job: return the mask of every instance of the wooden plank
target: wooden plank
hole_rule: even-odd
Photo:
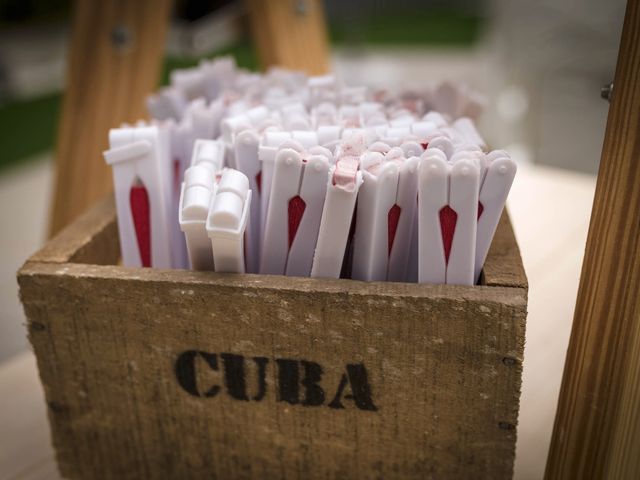
[[[26,263],[18,276],[30,339],[38,359],[61,475],[70,478],[189,478],[205,476],[216,478],[370,478],[375,477],[510,478],[513,468],[523,355],[527,291],[516,246],[506,215],[498,231],[499,246],[489,260],[517,270],[509,275],[493,267],[493,277],[510,286],[480,286],[426,285],[134,268],[61,262],[65,259],[97,259],[107,238],[115,242],[113,199],[109,199],[79,220]],[[191,362],[176,370],[177,361],[192,352]],[[227,369],[234,362],[241,362],[241,373]],[[290,370],[299,375],[287,381],[282,372]]]
[[[56,170],[51,227],[51,234],[55,233],[112,189],[112,176],[102,157],[102,151],[108,147],[108,130],[124,122],[132,122],[147,116],[144,102],[145,96],[156,88],[165,47],[165,37],[172,0],[108,0],[97,2],[89,0],[76,0],[75,6],[67,80],[58,135],[56,155]]]
[[[528,288],[528,284],[518,245],[513,230],[507,210],[505,209],[502,215],[485,262],[480,283],[484,285],[493,286],[503,286]]]
[[[327,74],[329,70],[329,62],[328,43],[322,0],[247,0],[251,28],[255,43],[263,68],[274,66],[280,66],[303,71],[312,75]]]
[[[73,478],[193,478],[205,475],[214,478],[391,478],[509,478],[512,473],[520,386],[526,307],[525,289],[497,287],[457,287],[374,283],[181,272],[177,280],[172,271],[72,264],[28,263],[20,274],[21,293],[28,319],[29,336],[37,356],[62,476]],[[188,351],[209,353],[182,367],[182,373],[176,370],[178,359]],[[264,384],[254,357],[265,364]],[[295,370],[290,382],[283,375],[285,368]],[[240,361],[242,372],[228,370],[233,363]],[[349,382],[339,394],[344,373]],[[316,385],[312,371],[320,378]]]
[[[627,6],[614,82],[614,90],[608,118],[570,343],[567,356],[546,473],[546,478],[638,478],[640,451],[640,419],[638,409],[640,390],[640,221],[640,84],[640,1],[630,0]]]
[[[67,262],[92,264],[113,265],[118,263],[120,255],[118,232],[115,203],[112,195],[108,195],[83,214],[72,223],[66,227],[28,260],[36,262],[63,263]]]

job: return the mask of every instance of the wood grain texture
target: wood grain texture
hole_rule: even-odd
[[[172,0],[107,0],[103,1],[77,0],[75,4],[66,86],[59,127],[56,154],[56,168],[51,228],[54,234],[112,189],[112,175],[101,154],[108,146],[108,130],[124,122],[131,122],[147,117],[144,98],[157,87],[165,47],[165,37]],[[114,40],[119,26],[125,28],[129,35],[129,40],[119,47]]]
[[[312,75],[325,74],[329,72],[329,60],[328,41],[322,1],[318,0],[246,0],[253,38],[263,67],[279,66],[302,71]]]
[[[86,260],[100,257],[106,239],[116,240],[109,225],[116,222],[111,199],[98,206],[29,260],[19,272],[20,293],[28,320],[29,337],[36,353],[61,474],[69,478],[509,478],[513,467],[523,356],[527,289],[507,216],[500,224],[488,263],[488,276],[503,285],[469,287],[247,275],[80,264],[67,261],[78,256],[63,245],[74,245]],[[322,367],[321,386],[326,396],[320,406],[288,404],[279,393],[279,359],[313,362]],[[174,374],[176,358],[187,349],[217,354],[220,369],[213,371],[202,358],[198,360],[198,385],[221,387],[214,397],[190,395],[180,386]],[[328,408],[348,364],[365,365],[375,411],[359,409],[348,396],[343,396],[344,409]],[[247,400],[238,400],[227,394],[228,382],[222,371],[221,352],[245,356]],[[252,400],[259,392],[254,356],[266,358],[264,399]],[[500,262],[515,272],[501,272]]]
[[[118,263],[120,253],[115,201],[113,195],[108,195],[79,217],[72,223],[64,228],[39,251],[29,259],[33,262],[64,263],[77,263],[107,265],[114,265]]]
[[[546,478],[596,478],[637,479],[640,474],[640,418],[638,410],[640,395],[640,47],[640,1],[630,0],[627,7],[614,82],[614,90],[608,118],[572,331],[546,470]]]
[[[519,249],[510,221],[508,213],[505,208],[502,215],[484,265],[482,272],[480,283],[484,285],[495,286],[521,287],[528,290],[528,284]]]

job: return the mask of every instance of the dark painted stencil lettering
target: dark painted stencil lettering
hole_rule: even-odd
[[[275,359],[278,366],[278,400],[292,404],[296,404],[299,403],[299,376],[298,361],[287,359]]]
[[[275,358],[275,368],[270,370],[275,377],[275,395],[278,402],[313,407],[325,405],[326,398],[333,398],[326,406],[333,409],[345,409],[348,401],[359,410],[377,411],[378,407],[374,404],[371,386],[369,382],[367,371],[363,363],[347,364],[338,385],[322,385],[324,370],[320,364],[311,361],[282,358]],[[265,357],[253,357],[247,361],[243,355],[228,353],[220,353],[223,379],[227,395],[232,399],[242,401],[262,401],[267,395],[267,378],[269,359]],[[219,393],[220,385],[198,385],[198,368],[206,368],[218,372],[218,354],[194,350],[188,350],[179,355],[175,364],[175,374],[179,385],[189,394],[198,397],[213,397]],[[252,361],[256,368],[247,369],[247,363]],[[332,397],[326,397],[328,387],[330,392],[336,392]],[[251,385],[248,393],[247,382]],[[205,361],[197,361],[198,357]]]
[[[306,406],[318,406],[323,404],[325,399],[325,393],[319,384],[320,383],[323,371],[321,366],[314,362],[312,362],[303,360],[300,362],[303,367],[305,375],[301,382],[305,389],[305,397],[302,404]]]
[[[264,357],[254,357],[253,359],[258,369],[258,387],[256,395],[253,398],[254,401],[259,401],[263,399],[266,393],[266,367],[268,363],[268,358]]]
[[[357,407],[362,410],[377,411],[377,407],[373,404],[371,390],[367,376],[367,372],[363,364],[348,364],[346,367],[346,372],[342,377],[335,396],[328,406],[337,409],[343,409],[342,398],[354,401]],[[349,384],[351,389],[352,394],[344,394],[344,390]]]
[[[244,360],[244,356],[228,353],[221,353],[220,355],[223,361],[224,369],[224,380],[227,392],[233,399],[248,401],[249,399],[246,392]]]
[[[323,404],[325,399],[325,392],[319,384],[323,371],[321,366],[317,363],[303,360],[299,361],[290,359],[275,359],[278,366],[278,400],[292,404],[296,404],[300,403],[305,406],[318,406]],[[300,386],[304,387],[304,397],[300,400]],[[300,367],[302,367],[303,372],[303,376],[300,380]]]
[[[214,371],[218,371],[217,358],[216,354],[193,350],[189,350],[180,354],[175,364],[175,374],[179,384],[185,391],[194,396],[214,397],[219,392],[220,387],[216,385],[211,386],[203,393],[198,389],[196,371],[196,360],[199,356],[207,363],[209,368]]]

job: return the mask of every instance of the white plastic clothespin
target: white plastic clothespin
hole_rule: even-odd
[[[353,216],[354,208],[359,189],[362,183],[362,172],[358,171],[360,155],[364,152],[364,136],[356,135],[345,142],[338,148],[336,164],[330,168],[326,195],[311,273],[311,277],[339,278],[341,270]]]
[[[452,125],[453,129],[457,131],[463,140],[467,143],[477,145],[483,150],[487,150],[487,145],[485,141],[478,131],[473,120],[467,117],[461,117],[454,121]]]
[[[197,141],[194,129],[193,119],[191,115],[185,114],[178,124],[173,124],[170,129],[171,141],[171,187],[172,193],[170,227],[171,225],[172,243],[178,247],[173,246],[173,260],[175,268],[188,268],[189,263],[184,234],[179,227],[179,213],[180,209],[179,205],[182,187],[183,175],[187,168],[194,163],[194,158],[199,158],[199,155],[193,155],[196,151],[195,145]]]
[[[423,150],[427,148],[429,141],[438,128],[435,123],[428,121],[419,121],[414,123],[411,127],[411,132],[417,139],[421,146],[422,146]]]
[[[208,104],[203,97],[190,103],[184,114],[190,118],[195,138],[204,139],[212,139],[217,138],[220,134],[220,123],[224,114],[224,105],[222,99],[215,100]]]
[[[367,87],[361,86],[349,86],[343,85],[340,90],[339,101],[344,104],[359,104],[363,103],[366,99],[368,90]]]
[[[194,142],[193,152],[190,158],[190,166],[193,166],[203,164],[215,174],[221,171],[224,166],[224,152],[225,148],[224,143],[219,140],[211,140],[199,139]]]
[[[227,145],[231,145],[234,141],[235,135],[245,129],[256,127],[262,122],[268,118],[269,114],[269,110],[264,106],[259,106],[227,118],[221,122],[221,134],[223,139]]]
[[[363,178],[363,183],[359,191],[354,239],[352,278],[357,280],[374,281],[381,281],[386,280],[392,235],[390,231],[393,226],[393,238],[397,224],[396,211],[399,217],[399,208],[396,204],[396,197],[398,182],[400,162],[390,161],[384,162],[384,155],[379,152],[367,152],[361,157],[360,168]]]
[[[338,120],[339,124],[345,128],[351,129],[358,128],[362,127],[359,108],[355,105],[341,105],[338,109]]]
[[[405,140],[400,146],[404,154],[405,158],[417,157],[421,156],[425,149],[419,142],[412,140]]]
[[[480,176],[480,168],[476,159],[467,152],[461,152],[458,158],[452,157],[450,164],[442,150],[431,146],[426,150],[419,167],[419,283],[443,283],[465,285],[473,285],[477,223],[478,191]]]
[[[412,224],[410,241],[409,246],[405,282],[418,283],[419,275],[419,229],[418,208],[417,201],[414,210],[414,216]],[[388,278],[391,280],[393,278],[390,270]]]
[[[478,217],[475,259],[474,280],[477,284],[482,269],[510,189],[516,173],[517,165],[504,150],[495,150],[485,156],[488,164],[485,175],[480,188],[478,208]]]
[[[318,145],[320,145],[330,149],[330,150],[334,151],[338,144],[342,136],[342,129],[339,125],[335,125],[322,125],[318,127],[317,132],[317,141]]]
[[[146,102],[148,111],[152,117],[158,120],[174,119],[177,120],[181,119],[184,111],[187,106],[188,101],[183,92],[175,87],[169,86],[161,89],[157,94],[153,94],[148,97]]]
[[[166,145],[161,137],[161,131],[157,126],[111,129],[109,135],[110,149],[104,152],[104,158],[113,170],[119,232],[123,262],[124,266],[168,268],[172,267],[169,215],[170,190],[166,178],[169,174],[166,168],[168,164]]]
[[[383,104],[376,102],[367,101],[360,103],[358,107],[360,116],[360,120],[363,125],[368,125],[373,123],[370,122],[379,123],[387,123],[386,116]]]
[[[393,211],[389,211],[389,237],[393,239],[390,246],[387,277],[387,281],[417,281],[417,266],[418,262],[417,247],[418,232],[417,219],[418,205],[417,201],[418,189],[418,166],[421,159],[416,155],[408,157],[400,166],[396,198]],[[411,256],[413,242],[416,255]],[[415,264],[411,264],[412,260]]]
[[[260,241],[261,249],[264,238],[264,232],[266,225],[266,219],[271,191],[271,187],[275,162],[275,157],[280,145],[291,138],[291,133],[283,131],[265,131],[260,141],[258,152],[258,157],[261,164],[260,189],[261,200],[260,203]]]
[[[191,268],[195,270],[213,270],[214,265],[210,242],[206,229],[206,222],[211,202],[216,190],[217,178],[221,173],[223,167],[224,153],[224,145],[221,141],[199,139],[195,141],[191,163],[191,167],[186,170],[184,181],[181,188],[179,208],[179,221],[180,229],[184,234]]]
[[[342,131],[341,136],[344,146],[344,141],[349,142],[353,138],[357,136],[361,138],[361,142],[365,147],[378,140],[385,141],[378,133],[381,130],[375,127],[369,128],[361,128],[343,128]],[[395,139],[398,141],[396,142],[399,146],[399,139]]]
[[[266,221],[266,225],[262,251],[260,272],[264,274],[284,274],[296,276],[309,276],[311,270],[325,196],[331,153],[323,147],[315,147],[306,153],[301,145],[294,141],[289,141],[284,143],[276,156],[272,190]]]
[[[236,169],[246,175],[249,180],[249,187],[253,193],[253,202],[250,207],[250,225],[247,234],[247,252],[246,263],[247,271],[251,273],[257,273],[259,268],[260,256],[260,217],[262,186],[262,181],[261,162],[259,161],[258,154],[260,138],[259,134],[252,128],[241,131],[236,134],[233,144]]]
[[[402,125],[404,126],[389,127],[382,131],[380,136],[380,140],[385,143],[391,146],[400,146],[403,142],[405,138],[411,137],[411,130],[409,125]]]
[[[190,265],[193,270],[214,270],[214,265],[211,245],[206,228],[206,223],[212,198],[215,196],[216,185],[214,172],[203,164],[190,167],[186,170],[180,198],[179,219],[180,228],[185,235]]]
[[[194,100],[200,98],[205,98],[207,92],[206,91],[205,78],[203,70],[198,67],[193,68],[175,69],[170,72],[170,84],[182,92],[188,100]]]
[[[433,150],[437,149],[443,152],[445,156],[445,160],[451,158],[455,150],[455,147],[452,141],[449,137],[443,135],[439,135],[431,138],[427,150]]]
[[[317,128],[324,126],[331,126],[336,125],[337,121],[337,107],[332,103],[328,102],[324,102],[311,109],[311,116],[313,125]]]
[[[184,171],[188,168],[191,160],[196,136],[194,130],[193,122],[190,116],[185,116],[176,124],[171,129],[171,153],[174,164],[173,177],[175,185],[180,185]]]
[[[166,200],[172,264],[172,268],[187,268],[187,253],[183,235],[179,228],[177,220],[179,208],[180,187],[184,168],[182,161],[175,156],[174,142],[179,131],[174,120],[169,119],[164,121],[153,120],[153,125],[158,126],[161,150],[159,165],[163,173],[164,193]],[[144,122],[139,126],[145,126]]]
[[[436,125],[437,128],[440,128],[448,126],[448,122],[445,118],[440,112],[432,110],[428,112],[422,117],[422,121],[426,122],[430,122]]]
[[[211,61],[202,60],[199,65],[204,77],[205,90],[206,96],[209,101],[219,98],[225,88],[228,88],[232,83],[236,74],[236,65],[234,57],[230,56],[219,57]]]
[[[335,76],[331,75],[326,75],[322,76],[313,76],[308,78],[307,83],[309,91],[309,102],[312,107],[326,101],[335,102],[337,99],[337,82]]]
[[[410,130],[411,126],[415,121],[415,117],[408,112],[403,112],[402,114],[397,116],[389,121],[389,125],[393,128],[399,128],[403,127]]]
[[[245,130],[255,128],[269,117],[269,110],[264,105],[248,109],[246,102],[239,101],[229,106],[228,111],[229,116],[220,122],[220,131],[221,137],[227,147],[227,165],[236,169],[234,146],[236,135]]]
[[[267,130],[262,136],[258,150],[258,157],[261,164],[260,186],[260,246],[264,240],[264,236],[267,214],[272,190],[273,176],[275,165],[275,157],[281,145],[286,141],[291,139],[301,144],[304,149],[309,149],[314,146],[318,145],[318,135],[313,131],[297,131],[289,132],[274,130]]]
[[[300,102],[294,102],[282,106],[280,110],[282,115],[282,124],[285,129],[289,131],[294,130],[311,130],[311,119],[304,105]]]
[[[372,143],[367,148],[368,152],[377,152],[382,154],[383,156],[391,150],[391,146],[381,141],[377,141]]]
[[[249,220],[249,213],[252,193],[249,187],[248,178],[241,172],[231,169],[226,169],[223,173],[218,186],[216,194],[212,201],[207,219],[206,226],[207,233],[211,241],[211,247],[213,251],[214,267],[216,272],[245,273],[245,249],[244,236]]]

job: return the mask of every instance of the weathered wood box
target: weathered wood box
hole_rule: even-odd
[[[76,479],[101,478],[337,479],[350,478],[507,478],[512,475],[522,369],[528,285],[509,220],[504,214],[485,267],[481,286],[469,287],[364,282],[127,268],[118,265],[119,249],[113,200],[103,201],[32,256],[18,273],[21,295],[45,393],[59,468],[63,476]]]

